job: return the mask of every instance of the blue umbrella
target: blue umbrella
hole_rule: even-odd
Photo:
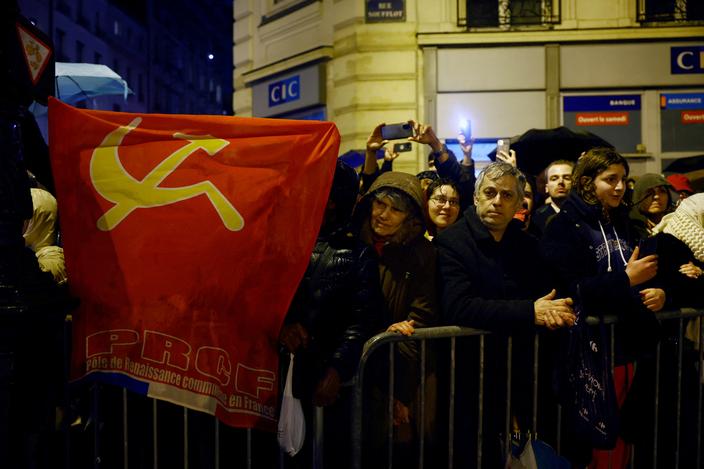
[[[57,62],[55,70],[56,82],[56,97],[68,104],[74,104],[79,101],[100,96],[113,95],[121,95],[126,99],[131,92],[126,81],[109,67],[101,64],[79,63],[69,63]]]
[[[365,158],[365,150],[350,150],[343,154],[339,156],[342,161],[353,168],[356,168],[364,164]],[[377,152],[377,159],[382,159],[384,156],[384,150],[382,149]]]

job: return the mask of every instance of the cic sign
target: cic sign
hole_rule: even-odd
[[[671,47],[671,74],[704,74],[704,46],[688,46],[684,47]]]
[[[252,109],[254,117],[269,117],[285,115],[290,113],[325,105],[325,63],[318,63],[313,65],[306,66],[259,81],[252,85]]]
[[[280,81],[274,82],[268,85],[268,97],[269,108],[300,99],[300,75],[295,75]]]

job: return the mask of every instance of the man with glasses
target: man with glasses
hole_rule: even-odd
[[[557,160],[549,164],[545,170],[546,182],[545,191],[548,196],[546,204],[537,209],[533,216],[532,220],[535,227],[540,233],[544,232],[546,226],[551,217],[558,213],[562,204],[566,199],[572,187],[572,173],[574,166],[573,162],[565,160]]]
[[[495,332],[485,340],[484,363],[489,364],[484,369],[484,428],[483,466],[500,467],[499,433],[503,432],[503,423],[507,421],[506,402],[511,401],[511,415],[515,417],[522,432],[530,429],[532,377],[532,341],[538,325],[553,329],[571,326],[575,319],[570,298],[557,299],[554,292],[545,282],[546,276],[541,271],[537,240],[521,230],[521,222],[512,218],[523,202],[525,178],[518,169],[508,163],[496,162],[486,167],[479,175],[474,194],[474,206],[465,211],[462,218],[434,238],[438,253],[438,282],[443,320],[447,324],[465,326]],[[477,341],[464,341],[465,345],[457,350],[457,368],[463,371],[458,373],[456,430],[457,467],[476,467],[476,448],[460,442],[473,441],[479,422],[466,417],[476,411],[477,378],[480,370],[476,369],[480,351],[476,349]],[[507,396],[507,333],[513,336],[512,399]],[[549,396],[549,389],[540,389],[544,397]]]

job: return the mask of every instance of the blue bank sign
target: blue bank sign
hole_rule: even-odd
[[[632,111],[641,109],[641,95],[587,95],[585,96],[568,96],[564,97],[564,112],[595,111]]]
[[[684,47],[671,47],[671,74],[704,74],[704,46],[688,46]]]
[[[257,117],[267,117],[284,115],[317,106],[325,106],[325,64],[318,63],[309,66],[296,69],[284,74],[278,75],[266,80],[262,80],[252,85],[252,99],[253,115]]]
[[[294,101],[300,99],[300,75],[294,75],[294,76],[269,84],[268,89],[269,101],[269,107],[271,107]]]

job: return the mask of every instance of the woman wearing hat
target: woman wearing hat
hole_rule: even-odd
[[[694,194],[695,192],[691,185],[689,178],[683,174],[670,174],[666,179],[671,185],[674,191],[678,192],[678,199],[675,204],[679,205],[681,201]]]
[[[387,331],[411,336],[415,328],[432,326],[436,323],[437,307],[435,277],[436,256],[434,246],[425,238],[424,195],[418,179],[410,174],[398,172],[388,172],[380,175],[360,201],[354,212],[362,241],[373,247],[379,258],[379,273],[386,309],[386,315],[383,322]],[[401,461],[394,459],[402,467],[404,456],[411,457],[417,453],[409,450],[418,443],[419,390],[417,384],[421,381],[418,375],[419,343],[410,341],[398,344],[395,363],[394,412],[394,443]],[[425,407],[425,422],[426,442],[432,435],[434,414],[435,384],[432,367],[432,359],[428,357],[426,370]],[[371,404],[374,409],[368,415],[383,415],[386,401],[382,388],[387,379],[385,373],[380,373],[374,381],[377,386]],[[375,422],[369,432],[372,446],[379,451],[384,447],[387,427]]]
[[[643,239],[653,234],[653,228],[662,220],[663,216],[675,209],[669,191],[671,185],[662,175],[653,173],[646,173],[638,178],[635,184],[633,196],[633,206],[630,213],[630,218],[632,219],[637,239]]]

